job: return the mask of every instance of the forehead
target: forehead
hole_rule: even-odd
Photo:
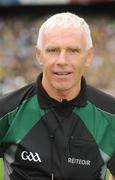
[[[71,44],[76,45],[78,44],[82,46],[82,45],[86,45],[86,37],[85,33],[81,27],[57,27],[50,29],[50,28],[45,31],[43,35],[43,45],[45,46],[47,44],[58,45],[62,44],[63,46],[63,44],[67,45]]]

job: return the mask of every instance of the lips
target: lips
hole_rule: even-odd
[[[72,72],[54,72],[55,75],[62,76],[70,75]]]

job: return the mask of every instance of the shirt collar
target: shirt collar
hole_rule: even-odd
[[[36,82],[37,94],[38,100],[41,108],[47,108],[45,109],[55,107],[57,105],[59,105],[59,103],[62,103],[50,97],[47,93],[43,87],[41,82],[42,80],[42,72],[38,77]],[[85,106],[87,98],[86,93],[86,82],[84,78],[85,77],[82,77],[81,84],[81,89],[79,95],[73,99],[69,101],[68,102],[68,103],[73,105],[79,107]]]

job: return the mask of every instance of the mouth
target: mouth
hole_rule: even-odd
[[[66,71],[64,72],[54,72],[55,75],[60,76],[67,76],[71,74],[72,74],[72,72],[68,72]]]

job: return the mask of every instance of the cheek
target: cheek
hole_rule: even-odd
[[[54,63],[55,59],[50,57],[49,56],[45,54],[44,56],[43,54],[42,58],[41,56],[42,62],[44,65],[45,66],[50,66]]]
[[[84,68],[84,63],[80,62],[82,61],[76,60],[76,62],[71,65],[75,68],[73,69],[79,70]]]
[[[79,74],[81,77],[84,73],[86,69],[86,67],[85,67],[84,63],[78,63],[73,66],[75,74],[78,76]]]
[[[54,67],[53,66],[52,62],[47,59],[46,58],[43,62],[42,67],[43,71],[52,71],[50,70]]]
[[[80,56],[77,60],[76,58],[75,64],[76,68],[80,69],[84,69],[85,67],[85,65],[86,61],[84,56],[81,57]]]

